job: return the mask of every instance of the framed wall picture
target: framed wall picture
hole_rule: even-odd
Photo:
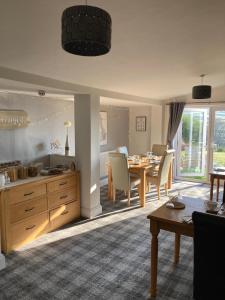
[[[100,142],[100,146],[107,145],[107,112],[102,111],[101,113],[100,111],[100,119],[99,126]]]
[[[140,132],[146,131],[146,116],[137,116],[136,119],[136,131],[142,131]]]

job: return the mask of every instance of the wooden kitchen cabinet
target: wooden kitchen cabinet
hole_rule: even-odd
[[[77,172],[68,172],[62,175],[43,177],[39,177],[25,180],[21,183],[20,181],[0,189],[0,207],[1,229],[2,252],[8,253],[12,250],[17,249],[22,246],[35,239],[44,233],[54,230],[67,223],[80,218],[80,174]]]

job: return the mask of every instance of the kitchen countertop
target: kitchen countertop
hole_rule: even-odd
[[[25,179],[18,179],[17,181],[11,182],[10,183],[0,187],[0,192],[6,190],[10,189],[11,188],[19,186],[24,184],[33,183],[35,182],[44,180],[44,181],[48,180],[49,181],[54,180],[58,177],[60,179],[67,175],[72,174],[70,175],[74,174],[74,172],[70,170],[66,171],[65,171],[61,174],[53,175],[49,175],[45,176],[41,175],[34,177],[29,177]]]

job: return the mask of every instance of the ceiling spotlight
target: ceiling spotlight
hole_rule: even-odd
[[[206,74],[202,74],[201,76],[200,74],[201,80],[201,85],[194,86],[192,89],[192,98],[195,99],[206,99],[211,98],[211,88],[212,90],[211,86],[207,85],[204,85],[203,83],[205,75]]]
[[[45,90],[38,90],[38,95],[43,97],[43,95],[44,97],[46,93]]]

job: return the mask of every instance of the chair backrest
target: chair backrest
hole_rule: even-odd
[[[122,153],[126,155],[127,158],[128,156],[128,150],[126,146],[121,146],[117,148],[117,152],[120,153]]]
[[[168,179],[169,169],[171,165],[172,159],[174,154],[174,150],[168,150],[166,151],[165,151],[160,163],[159,172],[159,177],[160,185],[167,183]]]
[[[225,242],[224,238],[225,228],[225,218],[206,213],[194,212],[192,216],[194,227],[194,286],[193,284],[194,292],[194,300],[211,299],[216,299],[220,300],[225,299],[225,260],[224,256],[225,252]]]
[[[159,156],[163,156],[165,152],[168,148],[168,147],[167,145],[159,144],[153,144],[152,149],[152,153],[155,155]]]
[[[112,170],[112,173],[113,187],[117,189],[123,190],[127,190],[129,187],[129,178],[128,163],[127,159],[126,154],[122,153],[115,153],[111,152],[110,154],[109,152],[109,159]]]

